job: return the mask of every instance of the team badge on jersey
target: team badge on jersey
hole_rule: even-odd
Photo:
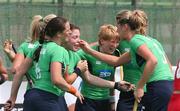
[[[96,61],[96,64],[101,64],[101,61]]]

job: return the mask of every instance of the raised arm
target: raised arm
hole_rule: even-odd
[[[6,40],[4,43],[3,50],[4,48],[4,51],[8,57],[11,61],[12,63],[15,58],[15,54],[16,55],[14,51],[13,52],[13,48],[12,41],[10,40]]]
[[[88,44],[88,43],[82,40],[80,42],[80,47],[86,52],[99,59],[102,61],[103,61],[111,65],[115,66],[119,66],[123,64],[128,63],[130,60],[130,54],[129,52],[125,53],[119,57],[118,57],[111,55],[105,54],[92,49]]]
[[[15,56],[15,58],[13,62],[12,68],[11,69],[12,73],[15,73],[17,70],[21,65],[25,59],[24,55],[23,54],[17,53]]]

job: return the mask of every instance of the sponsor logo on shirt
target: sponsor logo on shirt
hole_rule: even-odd
[[[111,76],[111,71],[109,70],[100,70],[99,77],[103,78]]]

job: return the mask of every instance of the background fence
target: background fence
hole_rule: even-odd
[[[1,41],[0,45],[0,54],[4,59],[5,65],[9,67],[11,65],[10,62],[3,51],[2,47],[2,42],[6,39],[12,39],[17,48],[29,35],[29,29],[31,20],[34,15],[40,15],[44,16],[48,14],[52,13],[63,16],[67,18],[73,23],[77,25],[81,28],[81,38],[88,41],[88,42],[92,42],[96,41],[97,35],[99,28],[102,24],[108,23],[115,24],[115,16],[117,12],[123,9],[131,9],[135,8],[142,9],[148,14],[149,20],[148,32],[150,36],[157,38],[161,42],[164,47],[167,54],[171,62],[175,65],[179,57],[180,59],[180,31],[177,29],[180,29],[180,2],[176,0],[132,0],[137,2],[136,6],[132,6],[131,0],[99,0],[44,0],[0,0],[0,37]]]

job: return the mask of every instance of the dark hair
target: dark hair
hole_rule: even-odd
[[[45,35],[46,35],[52,38],[53,37],[59,32],[61,32],[62,33],[65,29],[65,24],[67,21],[68,20],[62,17],[56,17],[54,18],[50,21],[48,23],[45,29]]]
[[[44,44],[45,35],[50,36],[48,37],[53,38],[58,32],[62,33],[65,29],[65,23],[69,22],[68,21],[68,20],[62,17],[56,17],[52,19],[47,23],[47,24],[44,30],[42,30],[41,35],[39,39],[39,43],[40,43],[39,47],[35,50],[33,57],[33,60],[37,62],[38,62],[40,54],[40,52],[42,48],[43,42]]]

